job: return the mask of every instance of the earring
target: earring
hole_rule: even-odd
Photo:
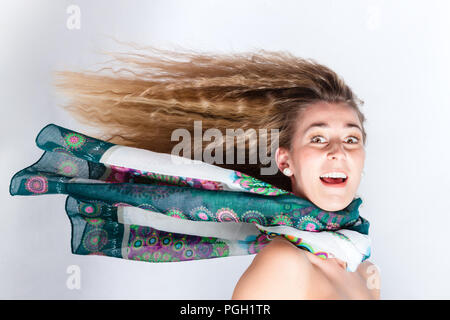
[[[292,173],[291,169],[287,168],[286,167],[283,171],[283,175],[284,174],[287,176],[291,176],[292,174]]]
[[[363,175],[365,174],[363,170],[361,173],[361,176],[365,176]]]

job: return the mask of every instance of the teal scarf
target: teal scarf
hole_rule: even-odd
[[[324,211],[307,200],[240,172],[203,163],[199,165],[169,166],[162,159],[169,155],[110,143],[50,123],[40,131],[36,139],[36,145],[45,151],[37,162],[15,174],[10,182],[10,195],[24,195],[67,194],[65,209],[72,226],[71,245],[72,253],[82,255],[101,255],[126,259],[154,262],[170,262],[213,258],[257,253],[277,235],[282,235],[298,247],[309,251],[324,259],[331,253],[349,263],[348,270],[355,270],[358,264],[370,256],[370,243],[368,239],[369,222],[360,216],[358,209],[363,200],[356,198],[343,210],[336,212]]]

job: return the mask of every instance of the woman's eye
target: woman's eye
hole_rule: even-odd
[[[312,138],[311,141],[312,142],[314,142],[315,139],[320,137],[321,136],[316,136]]]
[[[357,144],[359,141],[359,139],[358,138],[351,136],[353,137],[349,137],[349,138],[353,138],[355,142],[351,143],[353,144]]]
[[[353,140],[354,142],[349,143],[352,144],[357,144],[359,141],[359,139],[353,136],[351,136],[347,141],[351,138],[355,139]],[[316,138],[324,138],[321,136],[314,136],[311,140],[311,142],[314,142]],[[320,141],[319,142],[320,144]]]

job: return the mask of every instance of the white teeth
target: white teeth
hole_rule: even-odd
[[[347,177],[344,173],[338,172],[332,172],[319,176],[322,178],[326,177],[329,178],[347,178]]]

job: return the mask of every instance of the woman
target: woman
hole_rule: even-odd
[[[304,109],[298,118],[296,127],[288,148],[280,148],[276,155],[277,163],[281,171],[286,171],[290,177],[293,192],[300,197],[306,198],[325,210],[332,211],[346,207],[353,198],[358,187],[365,159],[365,151],[362,143],[363,131],[357,112],[345,103],[330,103],[322,101],[312,104]],[[300,250],[283,237],[277,236],[274,240],[260,251],[239,281],[233,293],[232,299],[379,299],[379,275],[375,267],[367,260],[360,264],[356,272],[347,272],[345,263],[336,258],[321,259],[307,251]],[[344,187],[323,184],[319,176],[329,172],[344,172],[348,180]],[[313,126],[321,123],[326,125]]]
[[[177,143],[171,139],[175,129],[185,128],[195,137],[194,121],[201,120],[203,131],[213,127],[225,133],[227,128],[242,128],[244,133],[237,136],[238,142],[244,141],[246,150],[244,163],[213,163],[219,166],[243,172],[309,200],[323,210],[336,211],[347,207],[353,199],[359,184],[365,157],[366,134],[364,128],[365,119],[358,106],[361,102],[338,75],[328,68],[312,60],[301,59],[285,52],[270,52],[263,50],[253,53],[231,54],[214,54],[165,51],[149,47],[148,54],[134,53],[119,54],[111,53],[117,63],[127,63],[111,75],[86,72],[56,72],[62,78],[55,85],[73,99],[64,107],[81,122],[99,129],[111,137],[102,139],[115,143],[169,154]],[[378,273],[369,270],[372,264],[366,261],[360,265],[357,272],[347,272],[342,262],[333,258],[325,260],[298,248],[282,237],[277,237],[259,252],[251,265],[238,282],[233,294],[233,299],[283,298],[290,299],[359,298],[375,298],[379,296],[377,289],[369,289],[368,283],[379,283]],[[273,175],[262,175],[260,170],[265,164],[248,162],[256,148],[245,140],[248,129],[279,129],[278,141],[267,135],[270,158],[275,159],[280,171]],[[331,172],[346,173],[346,182],[341,185],[330,185],[320,176]],[[236,146],[225,138],[212,143],[236,154]],[[211,142],[203,140],[200,145],[193,143],[191,155],[195,156],[197,148],[211,147]],[[120,72],[128,72],[131,76],[122,76]],[[276,143],[279,147],[275,154],[273,147]]]

